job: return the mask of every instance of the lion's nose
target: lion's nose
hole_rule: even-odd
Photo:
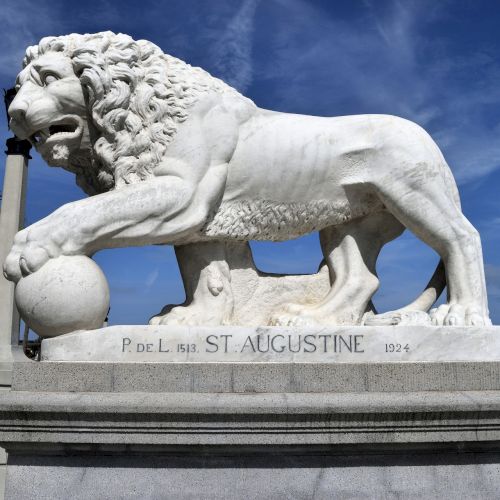
[[[15,98],[11,104],[8,109],[8,114],[10,118],[16,121],[21,121],[25,119],[28,107],[27,103],[23,99]]]
[[[8,114],[10,119],[9,124],[10,128],[18,138],[23,139],[27,139],[28,133],[26,129],[27,128],[26,117],[29,106],[25,100],[20,98],[17,96],[10,105],[8,109]]]

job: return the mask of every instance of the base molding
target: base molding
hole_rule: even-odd
[[[6,499],[165,499],[201,498],[224,499],[430,498],[449,499],[465,498],[494,499],[500,490],[500,361],[357,363],[145,363],[33,361],[21,357],[14,363],[12,391],[0,393],[0,445],[8,450]]]
[[[73,448],[81,451],[107,449],[111,445],[126,445],[129,450],[144,445],[165,446],[186,445],[243,446],[379,444],[408,443],[438,443],[500,441],[500,391],[436,392],[407,393],[283,394],[115,393],[36,393],[11,391],[0,395],[0,444],[9,451],[33,449],[67,452]]]

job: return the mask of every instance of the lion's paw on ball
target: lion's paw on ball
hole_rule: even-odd
[[[50,260],[36,272],[21,279],[16,285],[15,294],[16,305],[23,319],[33,331],[43,338],[53,337],[78,330],[88,330],[102,327],[109,308],[109,289],[107,281],[101,269],[92,259],[84,256],[62,256]]]

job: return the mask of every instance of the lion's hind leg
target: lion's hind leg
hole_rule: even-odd
[[[422,240],[436,250],[443,260],[446,272],[446,279],[448,287],[448,302],[430,314],[435,325],[487,325],[491,323],[489,319],[483,265],[481,243],[478,233],[462,213],[440,171],[437,175],[421,176],[418,185],[411,176],[397,176],[389,183],[375,185],[375,189],[386,207],[396,218]]]
[[[186,302],[182,305],[166,305],[161,312],[150,319],[149,323],[153,325],[168,325],[215,326],[223,324],[229,321],[233,311],[233,301],[230,272],[227,260],[225,243],[217,242],[189,244],[175,247],[176,254],[186,294]]]
[[[361,325],[363,315],[372,308],[371,299],[378,288],[379,284],[375,269],[377,257],[383,245],[401,234],[404,228],[392,215],[386,212],[379,212],[362,218],[353,220],[342,225],[329,227],[320,232],[320,240],[325,259],[330,270],[331,289],[320,303],[308,305],[290,304],[284,310],[273,317],[272,324],[289,325],[325,324],[330,325]]]

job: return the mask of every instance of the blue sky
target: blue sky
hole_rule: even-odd
[[[329,116],[385,112],[411,119],[426,128],[441,147],[458,181],[465,214],[478,229],[482,237],[492,320],[500,324],[500,74],[500,4],[492,1],[442,0],[373,1],[267,0],[196,0],[86,1],[0,0],[0,86],[12,87],[26,47],[39,41],[42,36],[110,30],[153,41],[166,52],[203,68],[238,88],[262,107],[291,112]],[[144,323],[165,304],[183,301],[183,291],[172,247],[144,247],[99,252],[95,257],[109,279],[111,290],[111,323]],[[433,252],[407,232],[384,249],[378,267],[382,285],[374,300],[380,310],[393,309],[409,301],[423,289],[438,259]],[[84,197],[71,175],[59,169],[49,169],[35,152],[30,164],[26,224],[42,218],[62,204]],[[321,257],[317,235],[313,234],[292,242],[252,244],[259,268],[275,272],[315,272]],[[6,126],[0,126],[2,142],[9,136]],[[0,176],[3,181],[3,161]]]

